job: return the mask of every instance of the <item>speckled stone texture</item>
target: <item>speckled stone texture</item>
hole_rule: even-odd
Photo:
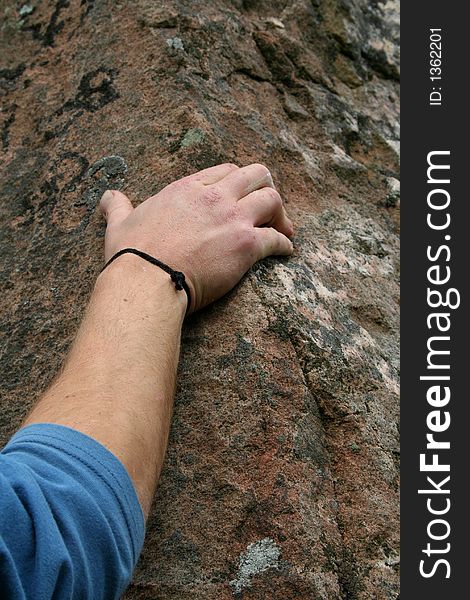
[[[145,547],[126,600],[280,600],[303,599],[386,600],[398,598],[398,170],[398,1],[366,0],[171,0],[167,1],[33,0],[27,3],[1,2],[0,70],[2,171],[0,200],[1,374],[0,434],[5,441],[58,369],[76,330],[101,262],[104,227],[96,206],[103,189],[122,188],[137,203],[178,177],[220,162],[268,164],[297,228],[293,258],[266,260],[257,265],[226,298],[189,319],[183,331],[183,347],[169,451],[148,528]]]

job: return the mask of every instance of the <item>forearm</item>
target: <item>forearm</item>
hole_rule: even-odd
[[[47,422],[70,426],[101,442],[121,460],[135,484],[144,512],[148,514],[155,486],[162,464],[167,442],[179,352],[180,333],[187,302],[186,293],[175,289],[167,273],[134,255],[124,254],[106,268],[97,281],[87,313],[62,372],[24,423]],[[136,248],[153,256],[184,274],[191,293],[191,311],[197,310],[227,293],[256,261],[268,255],[291,255],[293,228],[267,168],[259,163],[240,168],[232,164],[222,164],[199,172],[171,184],[134,209],[128,198],[118,191],[107,191],[99,203],[107,221],[105,241],[105,261],[124,248]]]
[[[99,441],[116,455],[126,467],[134,483],[145,514],[149,511],[155,486],[165,454],[173,401],[176,371],[179,353],[180,333],[186,307],[186,294],[176,291],[167,274],[136,256],[126,255],[119,258],[98,277],[87,312],[61,374],[32,411],[25,423],[44,422],[57,423],[77,429]]]

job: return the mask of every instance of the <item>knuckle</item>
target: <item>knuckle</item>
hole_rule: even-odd
[[[223,163],[222,167],[223,166],[228,169],[233,170],[237,170],[239,169],[238,165],[235,164],[230,162],[226,162],[228,163]]]
[[[158,193],[153,195],[152,198],[154,200],[158,197],[168,199],[180,199],[188,197],[197,197],[198,189],[197,183],[188,176],[170,183],[166,186]]]
[[[223,195],[219,189],[212,186],[207,188],[200,194],[199,198],[200,202],[204,204],[209,206],[217,204],[223,199]]]
[[[233,204],[229,204],[226,208],[224,216],[226,222],[234,222],[240,220],[242,217],[242,213],[237,203]]]
[[[272,205],[276,210],[280,209],[282,207],[283,203],[281,196],[278,191],[273,188],[269,187],[265,187],[265,192],[269,198]]]

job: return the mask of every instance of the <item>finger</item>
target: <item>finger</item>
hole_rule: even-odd
[[[205,169],[199,172],[201,179],[202,183],[208,185],[216,183],[221,180],[229,174],[234,171],[240,170],[238,166],[232,163],[224,163],[219,165]]]
[[[258,260],[273,255],[291,255],[293,252],[293,244],[286,236],[275,229],[271,227],[254,228],[257,233],[257,237],[259,244],[259,251]]]
[[[100,201],[100,209],[107,222],[108,226],[113,226],[120,223],[133,211],[133,207],[129,199],[121,192],[114,190],[107,190],[103,195]]]
[[[274,187],[273,181],[270,173],[266,166],[255,163],[231,172],[224,178],[219,183],[226,191],[238,200],[252,192],[265,186]]]
[[[189,176],[192,179],[199,181],[204,184],[208,185],[216,183],[225,177],[233,171],[240,169],[238,166],[232,163],[224,163],[203,170],[199,172]]]
[[[254,226],[265,226],[272,227],[289,237],[293,235],[294,231],[292,222],[287,216],[281,197],[277,191],[269,187],[265,187],[249,194],[243,198],[238,202],[238,206],[242,209],[243,214],[247,217]]]

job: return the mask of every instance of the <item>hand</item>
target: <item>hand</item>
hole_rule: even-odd
[[[192,300],[190,310],[192,312],[216,300],[232,289],[255,262],[269,255],[290,255],[293,251],[293,244],[288,238],[293,235],[293,227],[285,212],[280,195],[274,188],[271,176],[267,168],[259,163],[240,168],[232,164],[221,164],[181,179],[169,185],[156,195],[151,197],[134,209],[128,198],[119,191],[106,191],[99,204],[107,222],[105,241],[105,261],[121,249],[131,247],[144,251],[184,274],[191,291]]]

